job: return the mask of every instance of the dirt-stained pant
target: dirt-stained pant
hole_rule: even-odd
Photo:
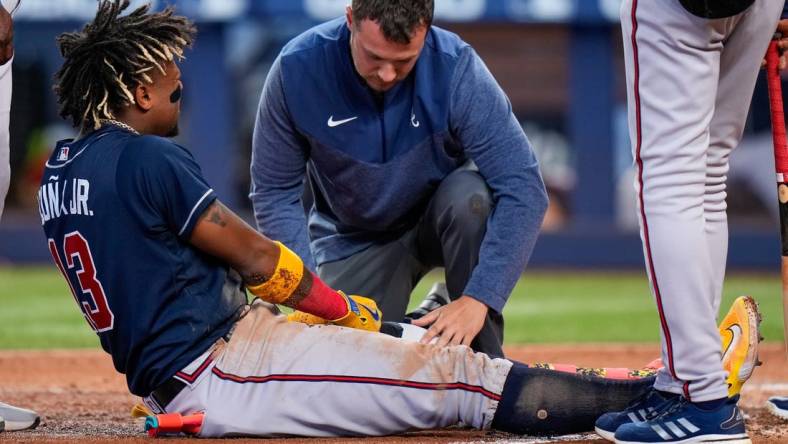
[[[165,407],[167,411],[184,413],[204,411],[205,415],[200,437],[215,437],[245,435],[262,436],[340,436],[393,434],[415,429],[440,428],[460,423],[480,429],[490,428],[507,375],[512,365],[509,360],[489,358],[464,346],[439,348],[385,335],[332,326],[313,326],[288,322],[275,306],[256,300],[238,322],[228,342],[222,340],[175,376],[188,385]],[[145,403],[152,406],[150,397]]]
[[[448,175],[441,183],[427,206],[423,217],[415,227],[391,242],[373,246],[347,258],[318,266],[318,273],[330,286],[352,294],[366,295],[375,299],[386,321],[398,322],[403,319],[413,289],[425,274],[436,267],[444,267],[447,290],[452,301],[460,298],[478,262],[481,245],[485,235],[488,217],[493,207],[491,192],[474,165],[470,163]],[[503,357],[503,316],[490,308],[481,330],[471,343],[472,349],[497,357]]]
[[[704,19],[688,13],[677,0],[625,0],[620,8],[626,67],[630,134],[637,171],[635,183],[646,266],[661,320],[662,358],[666,366],[657,378],[656,389],[682,394],[693,401],[704,401],[726,397],[725,373],[721,363],[720,339],[715,323],[720,304],[727,252],[728,236],[725,198],[729,155],[740,141],[759,68],[783,7],[782,0],[757,1],[742,13],[725,19]]]

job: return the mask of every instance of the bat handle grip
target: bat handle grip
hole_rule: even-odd
[[[776,39],[770,42],[766,57],[766,65],[771,114],[771,120],[773,131],[773,139],[775,155],[775,167],[778,178],[778,182],[784,183],[786,175],[788,177],[788,139],[786,136],[786,129],[779,66],[779,52]]]
[[[788,175],[788,144],[786,136],[786,131],[779,66],[779,50],[778,45],[779,33],[770,43],[766,56],[767,78],[773,135],[775,163],[778,193],[781,231],[782,263],[781,270],[782,280],[783,322],[784,344],[788,354],[788,186],[786,186],[786,175]]]

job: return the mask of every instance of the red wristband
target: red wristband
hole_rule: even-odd
[[[318,276],[311,272],[308,273],[311,278],[311,287],[305,297],[298,302],[294,308],[301,311],[312,314],[327,320],[335,320],[344,317],[348,312],[348,306],[345,297],[325,284]]]

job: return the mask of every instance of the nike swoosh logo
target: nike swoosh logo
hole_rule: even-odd
[[[349,122],[357,119],[359,117],[357,116],[341,120],[334,120],[332,114],[327,121],[327,125],[332,128]]]
[[[742,329],[738,324],[734,324],[726,329],[732,334],[732,338],[728,346],[723,353],[722,358],[723,363],[728,358],[728,354],[734,349],[736,348],[737,344],[741,341],[742,337]]]
[[[373,310],[369,307],[363,304],[359,304],[361,303],[357,304],[365,308],[372,316],[375,321],[379,321],[380,317],[378,310]]]

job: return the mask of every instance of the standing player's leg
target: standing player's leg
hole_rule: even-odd
[[[710,136],[706,162],[706,183],[704,201],[704,212],[707,246],[712,258],[714,290],[713,308],[715,313],[719,313],[727,255],[728,233],[726,206],[726,184],[730,154],[740,143],[760,66],[773,33],[768,31],[776,28],[780,13],[775,6],[759,4],[752,6],[748,12],[737,17],[735,32],[730,33],[725,41],[720,60],[720,74],[714,112],[709,129]]]
[[[719,353],[718,338],[709,334],[715,315],[710,301],[714,290],[711,284],[712,265],[704,234],[703,203],[705,180],[705,153],[708,146],[708,126],[713,110],[718,72],[718,52],[710,48],[709,36],[685,35],[687,30],[705,30],[710,35],[714,30],[708,23],[688,18],[677,2],[625,0],[620,8],[626,72],[629,128],[636,168],[635,190],[647,272],[660,317],[663,368],[653,391],[623,411],[602,416],[596,424],[597,432],[610,441],[621,425],[644,420],[672,405],[685,391],[685,381],[706,379],[704,384],[717,392],[712,397],[723,396],[723,370],[714,356]],[[684,52],[672,50],[668,43],[679,37],[692,42]],[[697,315],[701,322],[694,329],[691,324]],[[675,264],[671,264],[671,256],[676,256]]]
[[[9,159],[10,145],[9,130],[10,112],[12,93],[12,60],[4,61],[6,46],[0,44],[0,49],[3,53],[0,56],[0,62],[5,62],[0,65],[0,218],[2,217],[5,199],[7,194],[10,182],[10,166]],[[3,28],[6,24],[5,20],[7,20],[8,25],[12,27],[11,18],[0,3],[0,28]],[[5,44],[5,34],[11,30],[0,29],[0,40]]]
[[[292,435],[321,436],[383,435],[417,429],[432,429],[460,423],[480,429],[494,428],[515,433],[557,434],[590,429],[596,416],[607,409],[623,406],[649,387],[654,378],[628,380],[610,379],[530,367],[503,359],[494,359],[463,346],[441,347],[411,342],[383,335],[332,326],[310,326],[288,322],[270,305],[255,301],[248,313],[240,320],[227,344],[220,344],[210,357],[203,358],[204,364],[195,362],[178,375],[188,385],[163,407],[169,412],[189,413],[203,410],[205,414],[200,436],[207,437],[241,435],[270,436]]]
[[[719,306],[727,245],[727,227],[724,212],[724,180],[730,148],[719,141],[741,136],[726,114],[723,133],[711,136],[710,129],[717,112],[728,113],[718,109],[725,69],[730,69],[723,60],[729,39],[738,25],[750,16],[772,15],[772,30],[780,13],[775,3],[754,5],[746,14],[719,20],[701,19],[688,13],[676,2],[664,2],[628,0],[622,6],[622,26],[626,48],[631,132],[639,176],[637,183],[641,216],[641,229],[648,272],[660,315],[666,371],[659,375],[655,386],[659,391],[680,395],[675,402],[664,403],[655,408],[671,408],[664,416],[648,416],[645,423],[622,425],[615,433],[616,440],[636,442],[673,441],[711,437],[722,440],[747,440],[741,415],[735,406],[737,398],[728,400],[716,331],[712,330]],[[759,30],[751,29],[746,38],[769,31],[769,25],[763,21]],[[731,108],[745,108],[749,101],[739,96]],[[748,97],[753,87],[742,81],[728,89],[749,88]],[[764,53],[765,42],[757,57]]]
[[[4,62],[0,66],[0,218],[2,217],[6,195],[9,187],[10,181],[9,148],[10,150],[9,129],[10,110],[12,93],[12,61],[0,60]],[[19,430],[36,427],[40,421],[37,414],[29,410],[17,408],[0,402],[0,421],[3,425],[0,430]],[[12,22],[9,14],[4,8],[0,3],[0,27],[4,27],[0,31],[0,40],[6,43],[7,32],[12,31]],[[3,53],[0,58],[4,60],[6,53],[6,45],[0,45],[0,49]],[[12,15],[19,5],[17,0],[10,12]],[[5,28],[6,24],[9,28]]]
[[[662,392],[685,396],[701,401],[725,397],[724,373],[719,358],[719,343],[712,303],[714,288],[712,282],[713,266],[705,234],[704,203],[706,176],[706,153],[709,142],[708,128],[714,110],[724,27],[717,21],[704,20],[690,15],[676,2],[626,0],[622,5],[622,26],[626,58],[630,133],[637,170],[635,183],[646,266],[661,322],[662,357],[666,367],[657,378],[656,388]]]
[[[417,243],[412,248],[416,251],[423,262],[436,267],[445,266],[446,274],[446,285],[451,301],[461,297],[474,269],[478,262],[482,241],[486,232],[487,221],[493,207],[492,195],[483,178],[475,169],[463,167],[449,174],[439,185],[426,210],[418,231]],[[503,318],[501,314],[489,309],[483,327],[470,346],[475,350],[497,357],[503,357]]]
[[[727,257],[728,235],[726,194],[726,185],[730,154],[737,147],[741,140],[749,107],[741,104],[750,104],[762,59],[772,35],[764,30],[776,29],[780,11],[761,4],[754,5],[748,14],[743,14],[736,24],[736,29],[727,39],[720,59],[720,76],[714,114],[710,126],[710,140],[707,158],[707,173],[704,212],[708,249],[711,253],[715,291],[711,302],[715,313],[719,313]],[[744,380],[752,373],[754,363],[747,362],[740,366],[728,369],[727,380],[729,388],[738,393]],[[733,330],[727,334],[730,342],[735,341]]]
[[[737,32],[728,40],[721,62],[723,73],[721,77],[715,116],[712,121],[711,132],[712,139],[710,144],[706,210],[707,218],[712,221],[724,220],[726,215],[725,210],[725,181],[728,168],[728,155],[740,142],[745,122],[747,109],[736,104],[750,103],[757,75],[757,68],[761,60],[759,49],[764,45],[763,38],[755,39],[751,36],[762,35],[761,28],[771,29],[777,27],[765,22],[772,18],[749,14],[737,27]],[[788,420],[788,398],[772,397],[767,402],[767,409],[778,417]],[[727,246],[727,223],[719,221],[720,230],[726,233],[718,235],[719,240],[718,249]],[[728,375],[729,384],[740,384],[741,378],[740,372],[734,372]],[[725,251],[720,254],[720,266],[724,273],[725,259]],[[710,239],[715,235],[710,232]],[[713,243],[709,248],[715,248]],[[750,369],[744,368],[745,373]]]

